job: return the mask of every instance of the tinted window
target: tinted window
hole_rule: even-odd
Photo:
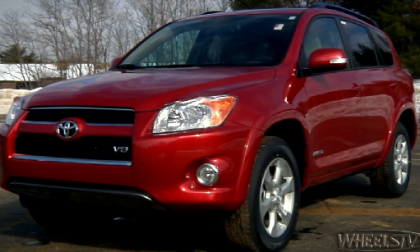
[[[377,58],[376,57],[373,44],[369,37],[369,36],[365,27],[349,22],[341,21],[345,34],[345,38],[348,43],[349,48],[353,62],[355,68],[361,67],[365,67],[378,66]]]
[[[310,27],[308,28],[303,46],[303,51],[305,59],[305,64],[304,68],[306,68],[309,57],[312,52],[318,49],[331,48],[338,48],[343,50],[344,48],[343,44],[335,19],[331,18],[320,18],[311,23]]]
[[[181,33],[164,42],[154,50],[147,55],[143,60],[141,60],[140,66],[158,66],[176,64],[186,64],[189,55],[196,39],[198,35],[199,31],[195,30]]]
[[[133,51],[120,65],[125,64],[131,68],[152,67],[174,67],[197,66],[259,66],[280,64],[287,51],[299,18],[295,15],[245,15],[243,16],[231,16],[204,18],[174,22],[155,33]]]
[[[382,59],[381,65],[388,66],[392,66],[393,64],[393,57],[391,48],[385,35],[382,33],[372,28],[370,28],[372,35],[378,51]]]

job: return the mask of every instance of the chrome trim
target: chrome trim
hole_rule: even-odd
[[[24,160],[36,161],[55,162],[66,163],[81,164],[102,165],[123,166],[131,166],[132,162],[130,161],[125,161],[103,160],[92,160],[88,159],[70,158],[59,158],[42,156],[22,155],[13,155],[12,157],[13,159]]]
[[[347,63],[347,58],[334,58],[336,59],[331,59],[330,62],[332,64],[342,64]]]
[[[69,107],[37,107],[29,108],[29,110],[46,110],[51,109],[53,110],[58,109],[56,110],[63,109],[74,109],[91,110],[102,110],[119,111],[129,111],[136,112],[132,109],[122,108],[113,108],[95,107],[79,107],[75,106],[71,107],[71,106]]]
[[[49,125],[53,125],[57,123],[58,122],[54,122],[38,121],[28,121],[24,120],[20,123],[29,124],[36,124]]]
[[[60,123],[56,129],[56,132],[58,136],[64,139],[70,139],[76,136],[79,130],[79,127],[76,122],[72,121],[64,121]],[[70,135],[71,130],[74,130],[74,134]]]
[[[318,150],[320,151],[315,151],[313,154],[313,156],[318,156],[323,154],[325,152],[322,150]]]
[[[135,125],[133,124],[114,124],[98,123],[86,123],[86,125],[91,126],[109,126],[116,127],[120,126],[127,127],[131,127]]]
[[[115,124],[97,123],[86,123],[86,125],[91,126],[109,126],[116,127],[120,126],[127,127],[131,127],[135,125],[133,124]],[[35,124],[50,125],[54,125],[58,122],[54,122],[36,121],[29,121],[25,120],[20,123],[29,124]]]
[[[101,193],[119,195],[135,196],[140,197],[148,201],[152,202],[153,200],[148,196],[144,194],[136,192],[125,191],[121,191],[102,189],[84,188],[80,188],[69,186],[58,186],[54,185],[38,184],[22,182],[16,182],[12,181],[9,185],[9,187],[20,186],[20,187],[39,188],[51,189],[56,190],[77,191],[82,192]]]

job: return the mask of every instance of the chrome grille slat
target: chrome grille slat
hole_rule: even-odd
[[[67,163],[80,164],[101,165],[122,166],[131,166],[131,161],[126,161],[104,160],[93,160],[89,159],[69,158],[60,158],[43,156],[23,155],[16,155],[12,156],[13,159],[24,160],[35,161],[52,162]]]

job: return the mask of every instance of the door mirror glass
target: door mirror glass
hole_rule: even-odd
[[[308,63],[308,68],[311,69],[324,69],[328,70],[335,69],[341,69],[346,67],[348,62],[345,54],[343,50],[336,48],[327,48],[323,49],[318,49],[312,52],[309,58]]]

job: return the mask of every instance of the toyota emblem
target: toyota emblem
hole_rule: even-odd
[[[58,126],[56,131],[59,136],[63,138],[68,139],[72,138],[76,135],[78,131],[78,127],[76,123],[72,121],[62,121]]]

